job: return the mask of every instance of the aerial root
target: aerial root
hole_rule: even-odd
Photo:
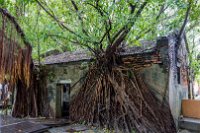
[[[72,120],[80,121],[84,121],[88,123],[95,124],[99,125],[99,126],[108,128],[112,130],[126,132],[131,132],[134,130],[141,133],[145,132],[164,133],[171,133],[176,132],[171,114],[168,106],[162,107],[157,100],[150,91],[145,85],[140,76],[137,72],[132,72],[132,76],[127,76],[127,71],[118,69],[114,69],[110,71],[102,70],[103,69],[98,70],[94,65],[89,71],[82,87],[77,95],[72,102],[70,109],[70,116]],[[162,117],[165,116],[165,119]]]

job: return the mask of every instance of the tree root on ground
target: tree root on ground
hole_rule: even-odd
[[[118,67],[111,70],[105,69],[99,69],[98,70],[96,66],[92,66],[88,72],[87,76],[84,83],[79,92],[72,102],[70,109],[70,116],[72,120],[79,121],[84,121],[88,123],[94,124],[111,129],[113,129],[117,132],[131,132],[134,130],[141,133],[151,132],[156,133],[175,133],[176,131],[171,113],[168,105],[160,103],[146,86],[138,73],[128,70],[123,69],[123,70]],[[130,72],[132,74],[126,74]]]

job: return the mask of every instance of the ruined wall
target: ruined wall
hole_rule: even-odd
[[[186,70],[187,64],[187,53],[184,40],[182,41],[180,46],[176,47],[176,38],[175,34],[170,36],[161,38],[157,41],[157,50],[161,58],[162,64],[154,64],[149,67],[145,67],[144,69],[140,70],[140,74],[144,80],[145,84],[150,88],[162,105],[164,103],[169,105],[174,119],[176,124],[177,124],[181,111],[181,99],[188,99],[187,74]],[[67,80],[71,81],[71,86],[79,80],[84,74],[85,70],[81,68],[81,62],[72,63],[55,65],[49,65],[48,85],[49,95],[49,102],[51,107],[54,111],[55,115],[56,105],[56,84],[61,80]],[[80,86],[80,82],[71,91],[71,97],[78,93],[78,92]],[[178,49],[176,53],[176,48]]]
[[[164,69],[157,64],[155,64],[150,67],[148,67],[140,71],[142,77],[145,83],[149,88],[150,89],[151,89],[153,93],[160,102],[161,103],[168,101],[168,74],[167,72],[163,70]]]
[[[146,84],[152,91],[161,104],[165,103],[169,104],[175,123],[178,124],[178,117],[180,116],[181,110],[181,103],[182,99],[187,99],[188,97],[187,69],[186,71],[187,63],[187,53],[184,40],[181,41],[181,44],[178,48],[176,45],[176,37],[174,33],[173,35],[166,37],[160,38],[157,42],[158,50],[161,57],[162,63],[163,64],[154,64],[150,67],[145,68],[139,72],[143,78]]]
[[[142,70],[140,72],[146,84],[152,91],[158,100],[160,101],[161,105],[167,101],[167,103],[169,98],[168,95],[168,84],[169,76],[168,72],[169,68],[168,48],[168,42],[167,38],[162,38],[157,41],[157,47],[156,49],[159,53],[160,58],[162,63],[160,64],[154,64],[150,67],[147,67]]]
[[[81,66],[81,62],[75,62],[77,63],[60,64],[56,65],[51,65],[47,66],[47,69],[49,69],[48,80],[48,87],[47,85],[48,91],[48,98],[51,109],[53,110],[52,117],[55,117],[56,111],[56,103],[57,89],[57,84],[64,80],[69,82],[71,86],[71,87],[83,76],[85,71],[84,70]],[[77,93],[79,89],[81,82],[78,82],[70,91],[70,98],[73,98]]]
[[[178,117],[180,116],[181,110],[181,103],[182,99],[188,99],[188,86],[186,81],[187,77],[186,76],[187,70],[185,70],[185,68],[187,65],[187,52],[184,39],[181,40],[181,42],[180,46],[177,46],[177,38],[175,34],[168,37],[169,44],[168,42],[169,48],[168,52],[169,58],[169,81],[169,102],[173,117],[177,125],[178,123]]]

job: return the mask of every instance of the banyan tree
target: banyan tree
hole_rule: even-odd
[[[31,89],[31,63],[32,65],[31,53],[32,49],[30,44],[29,43],[26,39],[24,34],[22,30],[16,21],[15,18],[8,13],[7,10],[0,8],[0,83],[3,84],[8,84],[9,88],[13,95],[16,94],[15,97],[13,108],[13,113],[12,111],[13,116],[21,116],[19,117],[25,116],[34,111],[35,111],[35,108],[30,109],[30,103],[31,99],[33,99],[34,94],[33,92],[30,96]],[[33,101],[31,106],[34,106]]]
[[[60,39],[66,39],[71,46],[77,45],[88,49],[93,58],[91,62],[83,84],[77,96],[74,98],[70,107],[70,116],[73,121],[83,121],[87,123],[97,125],[108,128],[117,132],[131,132],[134,130],[137,132],[156,132],[169,133],[176,132],[169,107],[166,108],[158,107],[156,98],[145,85],[138,74],[138,70],[133,67],[131,68],[124,64],[119,54],[123,47],[132,43],[135,43],[144,36],[149,33],[154,34],[155,30],[153,26],[159,22],[161,17],[164,20],[167,15],[165,12],[168,7],[165,0],[154,1],[154,0],[133,1],[105,0],[97,0],[93,1],[87,0],[65,0],[58,4],[59,8],[64,8],[60,14],[50,8],[50,6],[56,4],[52,1],[48,1],[36,0],[39,6],[54,20],[67,36],[63,34],[57,35],[48,35],[51,37],[57,37]],[[182,36],[188,17],[191,7],[191,1],[183,3],[188,7],[185,15],[184,22],[179,33],[179,38]],[[161,30],[164,27],[160,26]],[[152,13],[150,17],[148,15]]]

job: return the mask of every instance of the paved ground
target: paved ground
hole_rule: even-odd
[[[181,132],[185,133],[189,133],[187,132],[191,133],[189,132],[196,133],[200,133],[200,119],[191,118],[185,117],[181,117],[179,120],[179,125],[180,129],[186,129]]]
[[[177,132],[180,133],[192,133],[186,130],[181,130]]]
[[[13,118],[13,117],[6,115],[0,115],[0,133],[31,133],[37,131],[43,131],[43,130],[48,128],[49,127],[40,124],[34,123],[28,120],[22,119]]]
[[[75,124],[71,125],[60,127],[49,129],[48,132],[45,133],[106,133],[109,131],[104,130],[100,130],[96,128],[92,127],[88,127],[83,125],[78,124]],[[200,133],[198,132],[193,132],[186,130],[180,130],[176,133]]]
[[[180,130],[176,133],[200,133],[198,132],[191,131],[185,130]]]
[[[43,132],[46,133],[75,133],[79,132],[84,133],[105,133],[109,131],[104,130],[100,130],[97,128],[89,126],[87,126],[79,124],[70,124],[70,122],[65,119],[43,119],[39,118],[33,119],[19,119],[4,115],[0,115],[0,133],[31,133],[31,132],[43,129],[47,129],[48,131]],[[186,130],[180,130],[176,133],[196,133],[194,132],[190,132]],[[53,128],[48,128],[49,125],[51,127],[53,126]],[[58,127],[54,127],[55,126],[60,126]],[[44,126],[44,125],[48,125],[48,126]]]
[[[84,133],[105,133],[105,131],[97,129],[98,128],[83,126],[85,125],[76,124],[72,124],[74,125],[62,126],[64,127],[53,128],[48,130],[49,132],[50,133],[75,133],[79,132]]]

